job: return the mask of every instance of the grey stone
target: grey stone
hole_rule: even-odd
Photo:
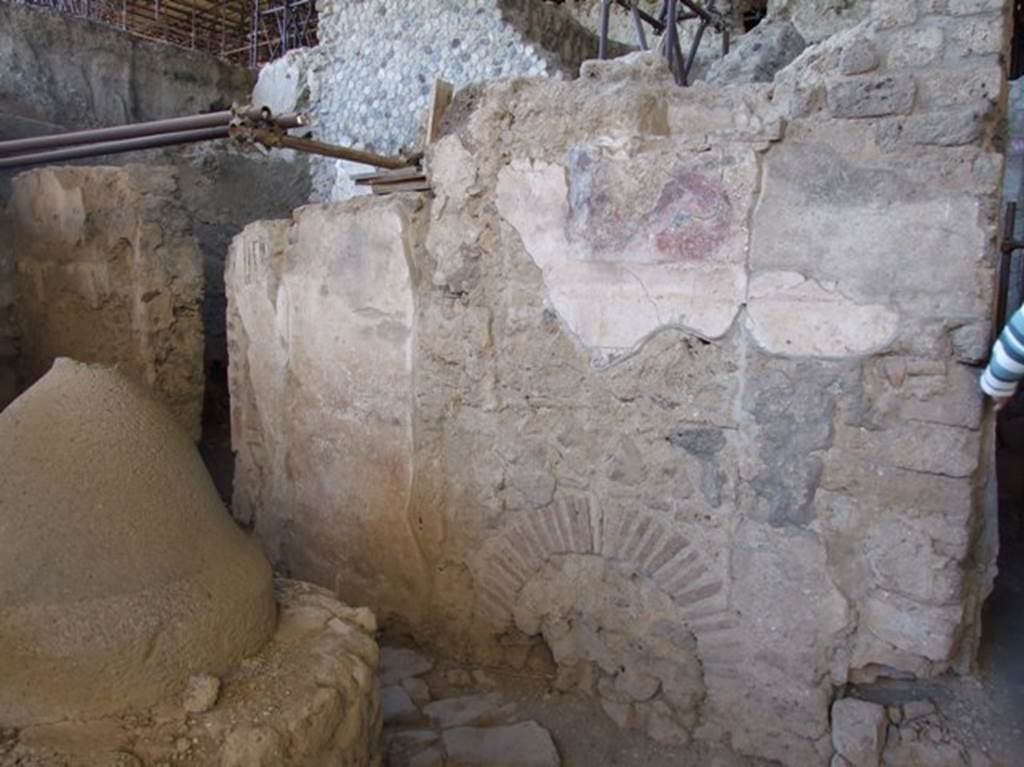
[[[561,763],[557,750],[548,731],[533,720],[501,727],[484,728],[462,727],[446,730],[443,734],[444,747],[450,763],[471,767],[558,767]]]
[[[823,471],[822,452],[830,445],[831,431],[828,424],[835,407],[834,394],[829,392],[836,382],[837,372],[826,364],[809,362],[786,364],[765,359],[755,361],[750,368],[756,373],[745,391],[744,406],[754,422],[741,430],[755,438],[760,466],[748,483],[756,498],[756,505],[750,515],[776,525],[806,525],[813,517],[812,501]]]
[[[876,69],[879,64],[879,57],[876,47],[873,42],[865,37],[858,37],[843,47],[840,57],[840,70],[842,74],[848,76],[868,73]]]
[[[919,700],[909,701],[902,706],[903,716],[909,721],[925,717],[935,713],[936,709],[935,705],[930,700],[924,699]]]
[[[990,327],[988,322],[974,322],[956,328],[950,332],[950,338],[957,361],[970,365],[980,365],[988,358],[990,342]]]
[[[426,655],[411,649],[383,647],[381,651],[379,676],[382,687],[396,684],[406,678],[423,674],[431,670],[434,665],[434,661]]]
[[[806,48],[806,42],[793,24],[783,21],[779,22],[763,21],[759,25],[741,37],[727,55],[714,62],[705,78],[708,83],[719,85],[771,82],[775,74],[796,58]]]
[[[408,693],[401,686],[394,685],[381,688],[381,710],[384,723],[388,725],[397,724],[406,724],[418,721],[421,717],[420,711],[413,702]]]
[[[407,767],[419,754],[429,752],[436,748],[440,735],[434,730],[399,730],[390,732],[385,732],[383,737],[385,758],[384,763],[392,767]]]
[[[1006,5],[1000,0],[947,0],[946,8],[946,12],[951,15],[960,16],[1002,11]]]
[[[699,488],[705,499],[712,508],[718,508],[723,502],[722,492],[727,480],[727,476],[722,468],[714,462],[709,460],[701,461]]]
[[[852,698],[843,698],[835,702],[832,707],[832,740],[836,751],[857,767],[878,767],[885,742],[888,724],[885,708],[878,704]]]
[[[668,438],[669,442],[675,446],[679,447],[696,456],[710,457],[721,451],[726,446],[726,439],[721,429],[707,428],[692,428],[681,426],[674,431]]]
[[[500,695],[496,693],[466,696],[439,700],[424,707],[424,712],[438,727],[447,728],[470,725],[487,724],[507,718],[515,708],[514,704],[505,704]]]
[[[408,767],[441,767],[447,763],[441,750],[435,747],[430,747],[411,757],[408,762]]]
[[[219,695],[221,684],[220,679],[214,676],[205,674],[190,675],[183,698],[183,708],[190,713],[203,713],[213,708]]]
[[[616,451],[607,460],[605,466],[605,473],[609,480],[629,486],[635,486],[641,483],[646,478],[647,470],[643,456],[632,439],[624,436],[619,441]]]
[[[891,71],[932,65],[942,55],[945,36],[941,27],[919,25],[893,34],[889,42],[888,67]]]
[[[826,91],[827,104],[831,114],[836,117],[849,118],[863,118],[907,114],[913,109],[916,88],[913,79],[907,75],[879,75],[846,78],[831,82]]]
[[[872,3],[868,0],[768,0],[768,17],[773,18],[789,19],[809,42],[819,42],[843,30],[853,26],[872,12]],[[887,0],[887,4],[896,0]]]
[[[401,681],[401,685],[417,705],[423,705],[429,702],[431,697],[428,684],[422,679],[415,677],[407,677]]]
[[[891,121],[879,126],[878,141],[880,145],[890,150],[900,144],[951,147],[974,143],[980,139],[984,133],[986,119],[991,107],[987,102],[966,108],[953,110],[949,109],[915,115],[899,120]]]

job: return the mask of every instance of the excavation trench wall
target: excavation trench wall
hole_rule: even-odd
[[[980,608],[994,574],[987,504],[991,435],[976,381],[989,339],[1002,161],[990,138],[1005,95],[999,57],[1006,41],[1001,2],[935,2],[882,3],[868,20],[808,50],[767,86],[678,89],[649,56],[585,67],[580,81],[518,80],[488,86],[455,107],[445,135],[427,153],[434,194],[303,207],[290,220],[253,224],[233,243],[228,281],[234,444],[239,459],[233,512],[256,529],[278,568],[318,582],[452,652],[515,667],[547,646],[563,687],[580,686],[598,695],[611,718],[669,743],[707,737],[789,765],[826,764],[831,755],[828,706],[847,682],[968,669],[977,644]]]

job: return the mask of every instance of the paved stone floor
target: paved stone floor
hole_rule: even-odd
[[[612,766],[661,767],[758,767],[767,763],[697,746],[685,748],[662,746],[640,733],[620,730],[603,712],[597,702],[581,694],[551,692],[551,677],[542,673],[473,669],[434,658],[422,651],[384,645],[382,656],[381,682],[384,717],[384,767],[437,767],[448,764],[515,767],[595,767]]]

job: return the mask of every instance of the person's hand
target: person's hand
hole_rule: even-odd
[[[1012,396],[1008,396],[1004,397],[994,397],[995,406],[994,408],[997,413],[1001,411],[1010,403],[1013,398]]]

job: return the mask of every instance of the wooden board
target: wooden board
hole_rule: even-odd
[[[441,126],[445,113],[453,98],[454,88],[452,84],[436,78],[433,87],[430,107],[427,115],[426,134],[426,145],[428,146],[439,137]]]

